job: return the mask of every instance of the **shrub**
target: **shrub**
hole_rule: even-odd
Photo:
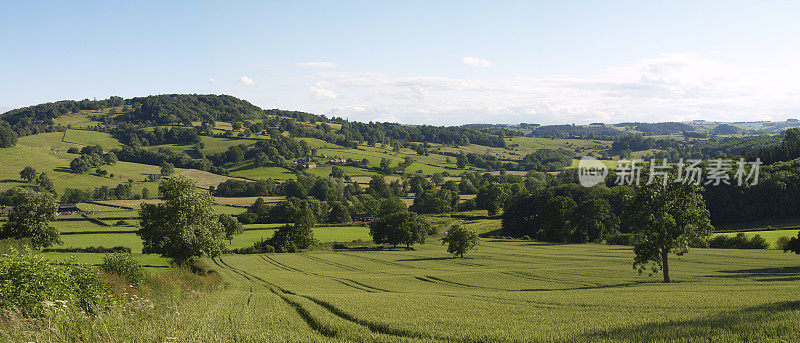
[[[745,234],[740,232],[734,236],[718,235],[709,240],[708,244],[710,248],[735,249],[769,249],[769,243],[761,236],[757,234],[749,238]]]
[[[42,252],[55,252],[78,253],[131,253],[132,251],[131,247],[117,246],[109,248],[105,247],[95,247],[81,247],[59,248],[50,248],[42,249]]]
[[[271,253],[275,252],[275,248],[271,245],[269,240],[262,240],[255,242],[253,246],[248,247],[229,250],[227,252],[238,254],[252,254]]]
[[[64,263],[58,263],[51,261],[39,254],[33,254],[28,251],[18,251],[12,248],[10,253],[0,256],[0,308],[15,308],[28,316],[39,316],[48,308],[52,307],[65,308],[75,306],[89,313],[94,313],[99,306],[103,298],[104,283],[96,269],[84,264],[77,264],[72,261]]]
[[[605,239],[606,244],[613,245],[632,245],[631,234],[627,233],[618,233],[616,234],[611,234],[606,236]]]
[[[115,226],[130,226],[130,223],[124,220],[120,220],[115,223]]]
[[[106,273],[115,274],[122,276],[132,285],[137,286],[145,279],[144,271],[141,265],[133,259],[131,253],[115,253],[104,257],[103,261],[100,265],[100,269]]]
[[[775,246],[776,244],[776,249],[783,250],[788,250],[788,248],[790,241],[790,237],[786,236],[780,236],[776,241]]]

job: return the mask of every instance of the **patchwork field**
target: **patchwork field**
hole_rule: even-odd
[[[674,284],[659,284],[658,278],[638,274],[630,268],[633,256],[629,248],[597,245],[558,245],[528,242],[487,240],[469,259],[452,259],[438,243],[417,246],[415,251],[352,251],[257,255],[227,255],[212,261],[225,277],[230,287],[198,302],[184,305],[181,310],[185,327],[178,340],[207,341],[246,336],[252,341],[542,341],[736,341],[800,340],[800,333],[795,329],[800,322],[798,256],[772,251],[753,251],[696,249],[673,263]],[[229,321],[238,323],[221,331],[216,323]]]

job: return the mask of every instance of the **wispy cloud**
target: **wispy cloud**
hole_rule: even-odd
[[[709,57],[691,53],[668,53],[618,66],[612,66],[584,77],[541,77],[459,78],[436,76],[393,76],[389,74],[357,72],[319,73],[309,76],[321,82],[310,87],[312,98],[332,101],[329,108],[315,107],[318,112],[368,121],[380,118],[395,118],[401,122],[420,123],[453,124],[468,122],[531,122],[543,124],[636,121],[679,121],[697,119],[729,121],[779,119],[800,112],[800,79],[792,76],[798,74],[796,70],[771,74],[727,64]]]
[[[315,99],[322,100],[332,100],[337,98],[338,96],[336,93],[326,88],[327,82],[322,81],[317,83],[313,86],[309,87],[311,97]]]
[[[326,68],[336,68],[340,66],[336,63],[332,62],[316,61],[311,61],[309,62],[304,62],[296,63],[295,65],[297,66],[311,68],[325,69]]]
[[[216,83],[217,80],[214,78],[209,78],[208,81],[210,83]]]
[[[492,65],[492,63],[486,59],[474,57],[463,57],[462,60],[463,64],[468,66],[477,67],[488,67]]]
[[[247,87],[250,87],[255,86],[255,82],[250,78],[246,76],[242,76],[241,78],[240,76],[239,83],[240,83]]]

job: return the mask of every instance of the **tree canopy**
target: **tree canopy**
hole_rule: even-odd
[[[29,239],[33,248],[37,249],[50,246],[60,242],[58,231],[49,223],[55,219],[55,215],[58,208],[58,204],[53,198],[51,194],[44,192],[18,191],[14,197],[13,202],[13,211],[9,216],[7,221],[0,229],[0,239],[10,238],[13,239]]]
[[[706,207],[698,186],[673,182],[654,182],[648,185],[636,187],[634,194],[627,202],[623,216],[626,225],[632,228],[634,234],[633,239],[635,257],[634,262],[634,267],[641,272],[649,268],[653,274],[661,270],[665,284],[670,281],[668,257],[670,253],[681,255],[688,251],[690,243],[699,240],[704,240],[710,235],[713,228],[710,223],[709,212]]]
[[[222,240],[227,235],[212,208],[213,201],[211,195],[206,191],[197,190],[195,182],[183,176],[179,176],[171,179],[162,181],[158,188],[159,194],[164,201],[158,204],[143,204],[141,212],[141,228],[137,233],[142,239],[144,253],[157,253],[181,262],[202,256],[216,256],[222,251],[223,245]]]

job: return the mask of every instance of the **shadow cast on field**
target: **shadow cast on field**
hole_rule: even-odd
[[[470,258],[457,258],[459,259],[450,256],[446,257],[436,257],[416,258],[400,259],[396,261],[406,261],[410,262],[417,261],[430,261],[451,260],[467,260]]]
[[[752,278],[758,281],[795,281],[800,280],[800,267],[777,267],[773,268],[763,268],[751,269],[731,270],[719,271],[724,275],[712,275],[706,277],[715,278]]]
[[[581,335],[578,341],[624,340],[633,341],[661,341],[666,340],[675,341],[710,340],[712,334],[727,330],[733,331],[731,335],[738,336],[737,331],[743,334],[754,330],[747,325],[763,325],[766,321],[782,312],[800,310],[800,301],[785,301],[746,308],[739,310],[722,312],[718,314],[685,320],[671,320],[667,322],[642,324],[604,330],[595,330],[587,332]]]

